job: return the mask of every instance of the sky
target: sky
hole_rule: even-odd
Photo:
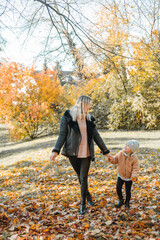
[[[27,66],[33,63],[35,59],[35,57],[38,53],[40,49],[40,45],[33,39],[29,39],[31,40],[27,43],[28,44],[23,46],[24,36],[19,37],[15,34],[8,30],[4,33],[3,32],[3,36],[6,40],[6,45],[4,51],[5,52],[1,52],[1,57],[7,58],[13,61],[19,62],[24,64]],[[41,67],[42,63],[38,63],[37,61],[37,66],[40,67]]]
[[[31,37],[30,37],[25,44],[24,42],[26,37],[26,34],[21,34],[20,36],[8,30],[5,31],[1,33],[3,33],[3,39],[4,37],[6,41],[6,45],[3,52],[2,50],[0,53],[0,57],[9,59],[11,61],[18,62],[24,64],[25,66],[29,66],[33,64],[34,63],[37,69],[40,70],[43,68],[44,61],[43,58],[38,58],[37,60],[37,57],[40,51],[42,46],[41,45],[37,38]],[[71,62],[69,61],[65,61],[67,62],[63,65],[63,69],[64,71],[69,70],[69,71],[72,70],[73,67]],[[52,63],[48,64],[49,67],[54,67],[55,63],[54,61],[52,65]]]
[[[6,28],[2,28],[1,33],[3,37],[6,41],[6,45],[3,52],[2,50],[0,53],[0,57],[10,59],[10,61],[13,61],[17,62],[22,63],[26,66],[28,66],[34,63],[38,69],[42,69],[43,67],[44,61],[43,57],[37,59],[37,57],[40,52],[42,48],[42,46],[40,42],[42,40],[37,38],[39,33],[37,32],[33,35],[37,35],[36,37],[31,36],[26,42],[27,32],[16,32],[14,29],[13,32]],[[8,22],[6,23],[6,19],[1,17],[2,21],[5,22],[7,26],[8,25],[12,27],[16,25],[17,20],[18,16],[14,13],[13,14],[12,11],[7,19]],[[70,60],[66,60],[65,58],[65,62],[62,67],[63,70],[72,70],[73,68],[72,61]],[[50,67],[54,66],[57,59],[53,63],[49,63],[48,66]],[[26,0],[17,0],[16,4],[19,1],[19,2],[18,8],[20,6],[21,2],[25,1]],[[89,11],[87,10],[88,15],[89,17],[89,12],[91,9]],[[21,23],[18,22],[19,26]],[[41,29],[42,33],[43,29]],[[85,9],[84,12],[86,11]],[[45,28],[44,31],[45,33]]]

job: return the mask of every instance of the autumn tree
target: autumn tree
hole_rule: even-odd
[[[21,139],[27,137],[34,138],[41,134],[46,132],[52,126],[57,123],[57,118],[62,111],[63,113],[63,107],[64,105],[60,99],[62,90],[59,80],[57,79],[56,72],[48,69],[46,73],[42,72],[37,72],[33,66],[25,68],[22,64],[5,62],[0,66],[0,108],[1,116],[9,128],[11,134],[14,139]]]
[[[137,104],[133,104],[134,109],[137,117],[137,121],[139,121],[141,125],[148,129],[159,129],[160,125],[160,116],[159,112],[160,106],[160,100],[159,102],[160,96],[159,94],[160,90],[160,85],[159,87],[160,81],[159,77],[160,75],[160,61],[159,56],[160,52],[159,43],[158,31],[154,30],[152,33],[152,38],[149,40],[144,39],[143,41],[137,43],[133,43],[134,53],[134,57],[145,57],[146,61],[142,62],[143,61],[136,61],[132,60],[130,63],[132,67],[131,67],[129,71],[130,77],[130,82],[132,82],[132,91],[137,100]],[[135,103],[135,98],[132,102]]]
[[[112,129],[122,129],[153,128],[157,128],[158,120],[158,97],[154,90],[158,87],[158,79],[156,78],[156,84],[154,83],[155,89],[153,86],[147,99],[140,94],[134,92],[135,82],[133,74],[141,74],[144,83],[143,86],[143,93],[147,93],[149,89],[147,83],[150,78],[146,66],[152,66],[150,70],[154,72],[154,75],[159,75],[158,66],[158,59],[159,45],[158,40],[159,32],[156,28],[155,20],[156,18],[154,7],[152,12],[154,16],[150,19],[150,37],[144,25],[145,32],[141,35],[133,36],[134,26],[131,32],[131,25],[133,25],[133,18],[136,19],[137,13],[133,6],[129,6],[131,10],[128,10],[128,4],[124,10],[118,5],[118,1],[114,1],[113,5],[109,4],[102,7],[102,9],[99,13],[99,17],[98,22],[100,31],[96,32],[103,41],[103,48],[97,48],[97,54],[101,63],[102,72],[106,80],[109,96],[108,99],[112,102],[110,106],[108,118],[109,120],[108,127]],[[149,102],[153,100],[154,105],[152,115],[150,110],[146,111],[145,105],[150,106]],[[139,69],[137,72],[137,63],[146,67]],[[110,46],[111,53],[106,54],[105,47],[109,50],[108,46]],[[142,85],[137,76],[137,86]],[[156,40],[154,36],[154,28],[157,33]],[[107,106],[108,101],[106,101],[106,110]],[[143,119],[145,114],[145,120]]]
[[[140,1],[130,5],[129,4],[125,6],[125,14],[121,14],[123,18],[127,16],[129,36],[129,40],[128,45],[130,54],[124,55],[128,57],[125,59],[128,79],[128,92],[127,96],[122,97],[114,101],[114,103],[111,108],[111,113],[109,117],[110,121],[109,127],[117,129],[117,128],[140,129],[155,129],[159,128],[159,98],[158,94],[159,88],[159,61],[160,39],[159,21],[160,5],[159,1],[149,1],[145,0],[145,2]],[[119,15],[123,12],[119,5],[118,9]],[[128,13],[132,12],[132,14]]]

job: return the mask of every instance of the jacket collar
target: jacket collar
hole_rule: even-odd
[[[71,114],[70,116],[70,111],[68,110],[66,110],[64,114],[70,127],[74,129],[76,131],[80,132],[79,126],[77,121],[73,121]],[[91,132],[95,127],[96,125],[94,123],[95,119],[92,115],[91,117],[91,121],[90,121],[86,119],[87,127],[87,132],[90,133],[91,133]]]
[[[127,157],[131,157],[135,155],[135,153],[127,154],[127,153],[123,151],[123,154]]]

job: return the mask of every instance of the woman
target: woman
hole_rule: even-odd
[[[86,96],[80,96],[77,100],[75,105],[71,109],[66,111],[62,117],[60,125],[60,129],[59,136],[51,155],[50,160],[53,161],[60,152],[63,145],[62,154],[68,157],[73,168],[77,174],[81,187],[81,200],[80,213],[83,214],[85,213],[86,197],[89,205],[93,205],[94,204],[92,200],[91,196],[88,190],[88,174],[91,160],[94,161],[94,144],[93,139],[104,154],[108,156],[110,151],[108,150],[98,132],[94,123],[95,119],[89,113],[91,106],[92,102],[90,97]]]

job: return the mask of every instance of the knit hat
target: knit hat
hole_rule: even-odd
[[[128,145],[133,153],[137,151],[139,148],[139,142],[136,140],[130,140],[125,144]]]

